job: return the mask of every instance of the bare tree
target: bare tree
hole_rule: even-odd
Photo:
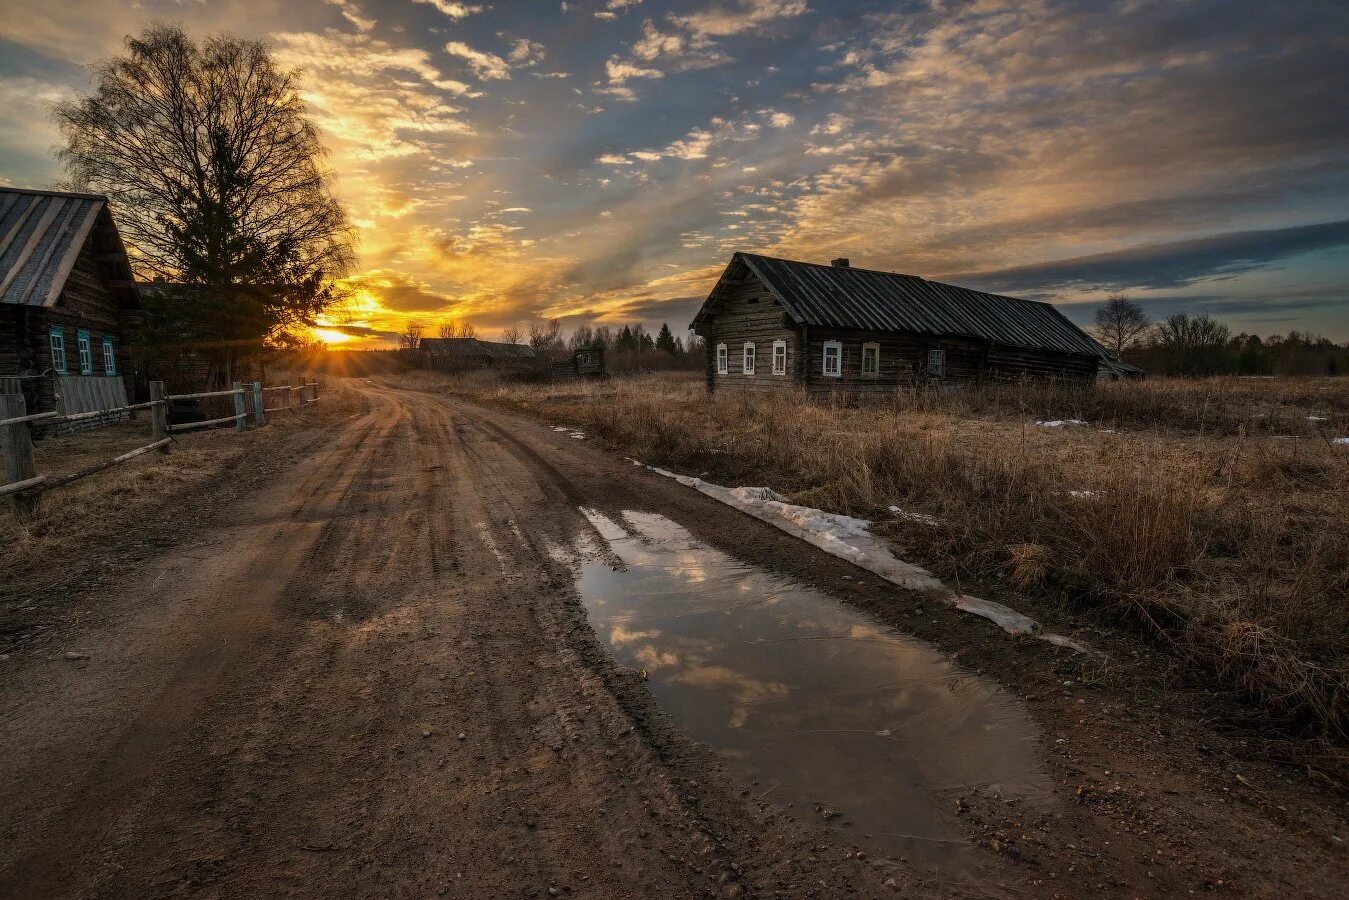
[[[561,324],[560,319],[555,318],[547,320],[539,320],[529,323],[529,343],[537,352],[549,352],[563,348],[563,341],[561,335]]]
[[[525,336],[518,324],[513,324],[502,329],[501,334],[501,339],[504,343],[513,344],[520,344]]]
[[[1109,297],[1103,306],[1096,311],[1093,332],[1095,337],[1118,358],[1124,350],[1144,335],[1152,325],[1140,304],[1120,294]]]
[[[1201,377],[1229,370],[1232,364],[1228,357],[1235,355],[1230,347],[1231,335],[1230,328],[1205,314],[1192,317],[1184,313],[1169,317],[1158,325],[1155,335],[1155,343],[1163,352],[1168,374],[1190,377]]]
[[[437,333],[439,338],[477,338],[477,328],[465,320],[450,320],[439,324]]]
[[[407,323],[404,330],[399,336],[400,349],[411,350],[415,350],[419,348],[425,327],[420,321],[412,320]]]
[[[54,112],[65,142],[60,154],[72,187],[106,193],[117,203],[118,224],[129,239],[138,276],[189,286],[171,299],[192,311],[183,315],[182,327],[207,346],[247,346],[312,322],[335,297],[334,284],[354,266],[353,237],[344,208],[332,195],[318,133],[306,115],[297,73],[280,68],[263,43],[220,34],[195,42],[181,28],[157,24],[126,40],[126,54],[96,63],[92,92],[56,105]]]

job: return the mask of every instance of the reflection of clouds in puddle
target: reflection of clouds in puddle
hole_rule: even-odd
[[[678,666],[681,658],[673,652],[659,650],[650,645],[646,645],[635,652],[635,659],[648,669],[656,670]]]
[[[620,645],[659,637],[662,633],[659,629],[631,631],[621,624],[616,624],[610,630],[610,643]]]
[[[748,707],[764,702],[786,700],[790,691],[785,684],[762,681],[724,666],[712,665],[690,665],[683,669],[670,680],[731,694],[733,706],[729,725],[738,728],[745,724],[751,711]]]
[[[578,586],[591,620],[621,664],[646,667],[653,696],[691,738],[706,743],[731,762],[738,777],[775,784],[774,800],[803,804],[825,801],[854,821],[858,840],[873,834],[879,851],[948,863],[962,828],[953,811],[952,794],[996,786],[1010,796],[1033,800],[1047,796],[1049,784],[1038,767],[1037,733],[1020,706],[992,683],[965,672],[930,647],[885,628],[829,596],[698,543],[677,524],[654,514],[626,512],[615,518],[581,510],[609,544],[599,555],[586,555]]]

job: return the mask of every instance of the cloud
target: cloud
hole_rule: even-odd
[[[364,32],[372,30],[378,22],[374,20],[363,16],[360,7],[350,0],[323,0],[328,5],[338,7],[342,16],[349,22],[356,27],[358,31]]]
[[[681,17],[671,15],[672,20],[693,34],[702,37],[714,36],[721,37],[736,35],[767,25],[775,20],[796,18],[810,12],[805,0],[741,0],[730,5],[716,4],[705,10]]]
[[[1175,242],[1144,245],[1110,252],[964,275],[966,281],[1007,291],[1055,292],[1067,289],[1092,290],[1161,289],[1183,287],[1203,281],[1227,278],[1266,267],[1282,259],[1320,250],[1349,246],[1349,219],[1288,228],[1228,233]]]
[[[485,7],[481,5],[472,5],[450,0],[413,0],[413,2],[433,6],[441,12],[452,19],[459,20],[483,11]]]
[[[449,41],[444,48],[448,54],[464,59],[478,78],[486,80],[505,80],[511,77],[511,67],[503,58],[491,53],[477,50],[460,41]]]

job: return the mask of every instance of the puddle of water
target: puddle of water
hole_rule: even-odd
[[[958,822],[956,798],[979,790],[1036,805],[1047,802],[1050,786],[1038,763],[1037,732],[1019,702],[990,682],[963,671],[931,647],[894,632],[823,593],[742,562],[696,541],[678,524],[655,514],[625,512],[621,523],[583,509],[613,553],[582,552],[580,589],[590,620],[620,664],[647,669],[652,695],[690,738],[713,746],[740,780],[759,783],[751,790],[792,808],[799,818],[845,832],[847,839],[877,854],[950,869],[975,861]]]

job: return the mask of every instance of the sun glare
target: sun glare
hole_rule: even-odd
[[[312,333],[315,338],[322,341],[329,346],[343,344],[353,340],[352,336],[343,332],[334,329],[324,328],[313,328]]]

